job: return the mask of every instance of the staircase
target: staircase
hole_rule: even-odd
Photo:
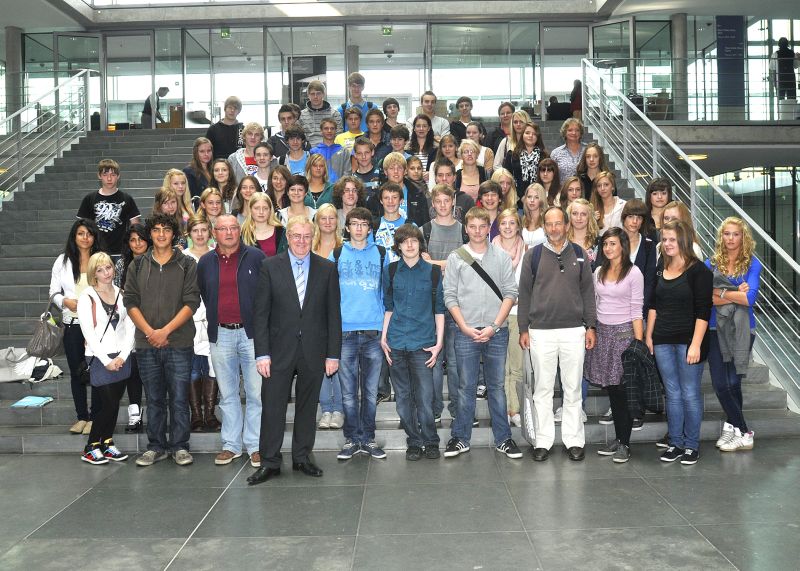
[[[134,197],[144,216],[149,215],[153,198],[168,168],[184,166],[189,161],[193,141],[203,130],[161,129],[154,131],[92,132],[27,185],[24,192],[14,194],[13,200],[5,202],[0,217],[0,347],[25,347],[34,322],[47,303],[50,273],[55,257],[61,252],[79,204],[84,195],[98,188],[96,165],[101,158],[115,158],[121,165],[120,188]],[[68,433],[67,429],[75,420],[68,373],[60,378],[33,386],[23,383],[0,383],[0,453],[78,452],[85,440]],[[787,411],[787,392],[770,385],[768,368],[753,363],[745,380],[744,398],[748,423],[760,438],[800,435],[800,417]],[[403,449],[407,444],[393,402],[378,404],[376,439],[388,449]],[[590,420],[586,425],[587,443],[599,444],[613,438],[613,426],[597,425],[597,418],[608,410],[608,400],[600,390],[591,389],[585,408]],[[700,435],[705,441],[718,438],[723,416],[706,371],[702,380],[706,411]],[[147,442],[146,435],[128,435],[121,431],[127,418],[125,398],[120,408],[118,432],[114,437],[120,447],[129,452],[144,451]],[[473,430],[473,446],[488,446],[493,443],[486,401],[479,400],[475,411],[481,426]],[[664,415],[647,415],[643,431],[633,432],[633,441],[656,441],[667,431]],[[28,394],[53,396],[55,401],[40,409],[13,410],[9,408],[13,402]],[[218,451],[220,442],[218,433],[193,433],[191,439],[192,451],[208,452]],[[322,450],[338,450],[344,441],[341,431],[326,430],[318,432],[316,448]],[[559,122],[541,123],[545,141],[550,149],[560,145]],[[290,447],[294,405],[290,403],[284,447]],[[444,443],[449,437],[449,417],[445,409],[440,437]],[[620,197],[631,198],[634,192],[618,177]],[[64,357],[60,356],[55,361],[64,371],[68,371]],[[519,429],[514,428],[515,438],[521,442]]]

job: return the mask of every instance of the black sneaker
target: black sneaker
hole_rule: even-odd
[[[635,431],[640,431],[643,429],[643,425],[644,423],[642,418],[635,418],[633,419],[632,420],[632,430]]]
[[[670,446],[669,433],[666,433],[662,438],[655,443],[658,448],[669,448]]]
[[[505,441],[496,447],[496,450],[504,454],[509,458],[516,459],[522,458],[523,455],[513,439],[510,438]]]
[[[699,458],[699,451],[694,449],[687,448],[681,458],[680,462],[684,465],[692,465],[696,464]]]
[[[666,462],[673,462],[681,458],[684,454],[684,450],[675,446],[670,446],[661,454],[660,460]]]
[[[407,449],[406,454],[406,460],[411,461],[417,461],[421,459],[423,452],[422,448],[417,446],[412,446]]]
[[[424,447],[424,454],[426,459],[436,459],[440,458],[441,454],[438,446],[434,445],[429,445]]]
[[[613,417],[611,409],[609,408],[607,412],[603,415],[600,418],[598,422],[602,425],[612,425],[613,423]]]
[[[390,399],[390,395],[381,394],[377,394],[377,403],[388,402]]]
[[[442,425],[442,419],[441,414],[437,414],[434,418],[435,424],[437,427],[441,427]]]
[[[444,457],[448,458],[457,456],[463,453],[469,452],[470,448],[469,445],[462,442],[457,438],[451,438],[448,442],[447,446],[444,453]]]

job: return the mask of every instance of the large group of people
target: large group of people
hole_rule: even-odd
[[[601,146],[584,143],[581,120],[569,117],[561,127],[563,143],[550,151],[530,114],[505,101],[498,109],[499,126],[491,135],[471,116],[472,99],[460,97],[453,121],[435,115],[436,95],[422,93],[420,112],[405,124],[398,121],[399,104],[392,97],[378,104],[363,99],[364,77],[355,72],[348,77],[349,100],[337,108],[326,101],[324,83],[311,81],[306,105],[284,104],[279,111],[280,130],[266,140],[262,125],[236,122],[242,103],[234,96],[226,99],[224,118],[196,140],[186,168],[168,170],[144,226],[135,200],[118,188],[120,164],[108,158],[98,164],[99,189],[83,199],[62,255],[55,261],[50,289],[66,323],[64,341],[78,420],[69,430],[88,437],[81,459],[94,465],[128,458],[112,441],[120,402],[127,388],[130,402],[127,432],[147,431],[148,446],[135,463],[145,467],[171,456],[178,465],[191,464],[191,432],[221,430],[221,447],[214,464],[226,466],[245,452],[256,471],[247,481],[254,485],[279,475],[288,403],[293,397],[292,468],[311,476],[323,475],[311,457],[317,428],[342,430],[345,442],[337,457],[344,462],[358,454],[386,458],[375,436],[377,403],[393,400],[407,437],[407,460],[452,458],[469,452],[478,397],[487,399],[494,447],[510,459],[524,456],[511,434],[523,422],[517,384],[533,382],[533,461],[545,461],[551,454],[559,421],[565,453],[576,462],[585,458],[584,403],[590,385],[607,391],[611,409],[599,421],[614,425],[615,439],[597,452],[619,462],[629,461],[631,432],[642,428],[645,411],[665,412],[668,424],[661,461],[698,462],[703,408],[700,380],[706,359],[726,418],[717,447],[726,452],[753,448],[753,433],[742,415],[742,388],[755,332],[753,306],[758,296],[760,269],[749,227],[737,217],[722,222],[714,252],[703,262],[688,208],[673,197],[669,180],[653,179],[643,200],[621,200]],[[451,434],[442,451],[440,443],[446,377]],[[87,404],[86,369],[91,387],[91,411]],[[142,414],[142,387],[147,397],[147,415]],[[560,385],[561,407],[553,406]]]

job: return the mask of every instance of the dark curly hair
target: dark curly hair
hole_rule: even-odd
[[[172,244],[175,245],[181,236],[180,229],[177,222],[173,216],[161,213],[157,213],[147,219],[146,224],[147,237],[152,237],[152,232],[155,227],[160,225],[171,229],[173,233]]]

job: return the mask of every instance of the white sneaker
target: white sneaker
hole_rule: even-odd
[[[344,416],[342,412],[336,411],[332,413],[330,422],[329,423],[329,428],[334,429],[342,429],[344,421]]]
[[[141,414],[140,407],[136,404],[130,404],[128,407],[129,422],[127,423],[130,425],[134,425],[141,420]]]
[[[521,415],[518,413],[510,417],[510,424],[517,427],[522,427]]]
[[[562,422],[563,411],[562,407],[558,407],[554,414],[554,422],[558,423]]]
[[[753,431],[743,434],[741,432],[738,428],[734,428],[734,434],[732,438],[720,446],[720,450],[727,452],[742,450],[751,450],[753,447],[753,438],[754,434]]]
[[[716,442],[716,447],[719,448],[723,445],[731,440],[735,436],[734,428],[730,423],[724,422],[721,434],[719,438]]]
[[[318,429],[327,429],[331,428],[330,424],[332,415],[328,412],[324,412],[322,415],[318,424]]]
[[[600,417],[599,421],[598,421],[600,425],[612,425],[613,423],[613,417],[612,412],[610,407],[607,412],[603,415]]]
[[[586,423],[588,419],[587,420],[587,416],[584,410],[582,408],[581,411],[581,421],[582,423]]]

